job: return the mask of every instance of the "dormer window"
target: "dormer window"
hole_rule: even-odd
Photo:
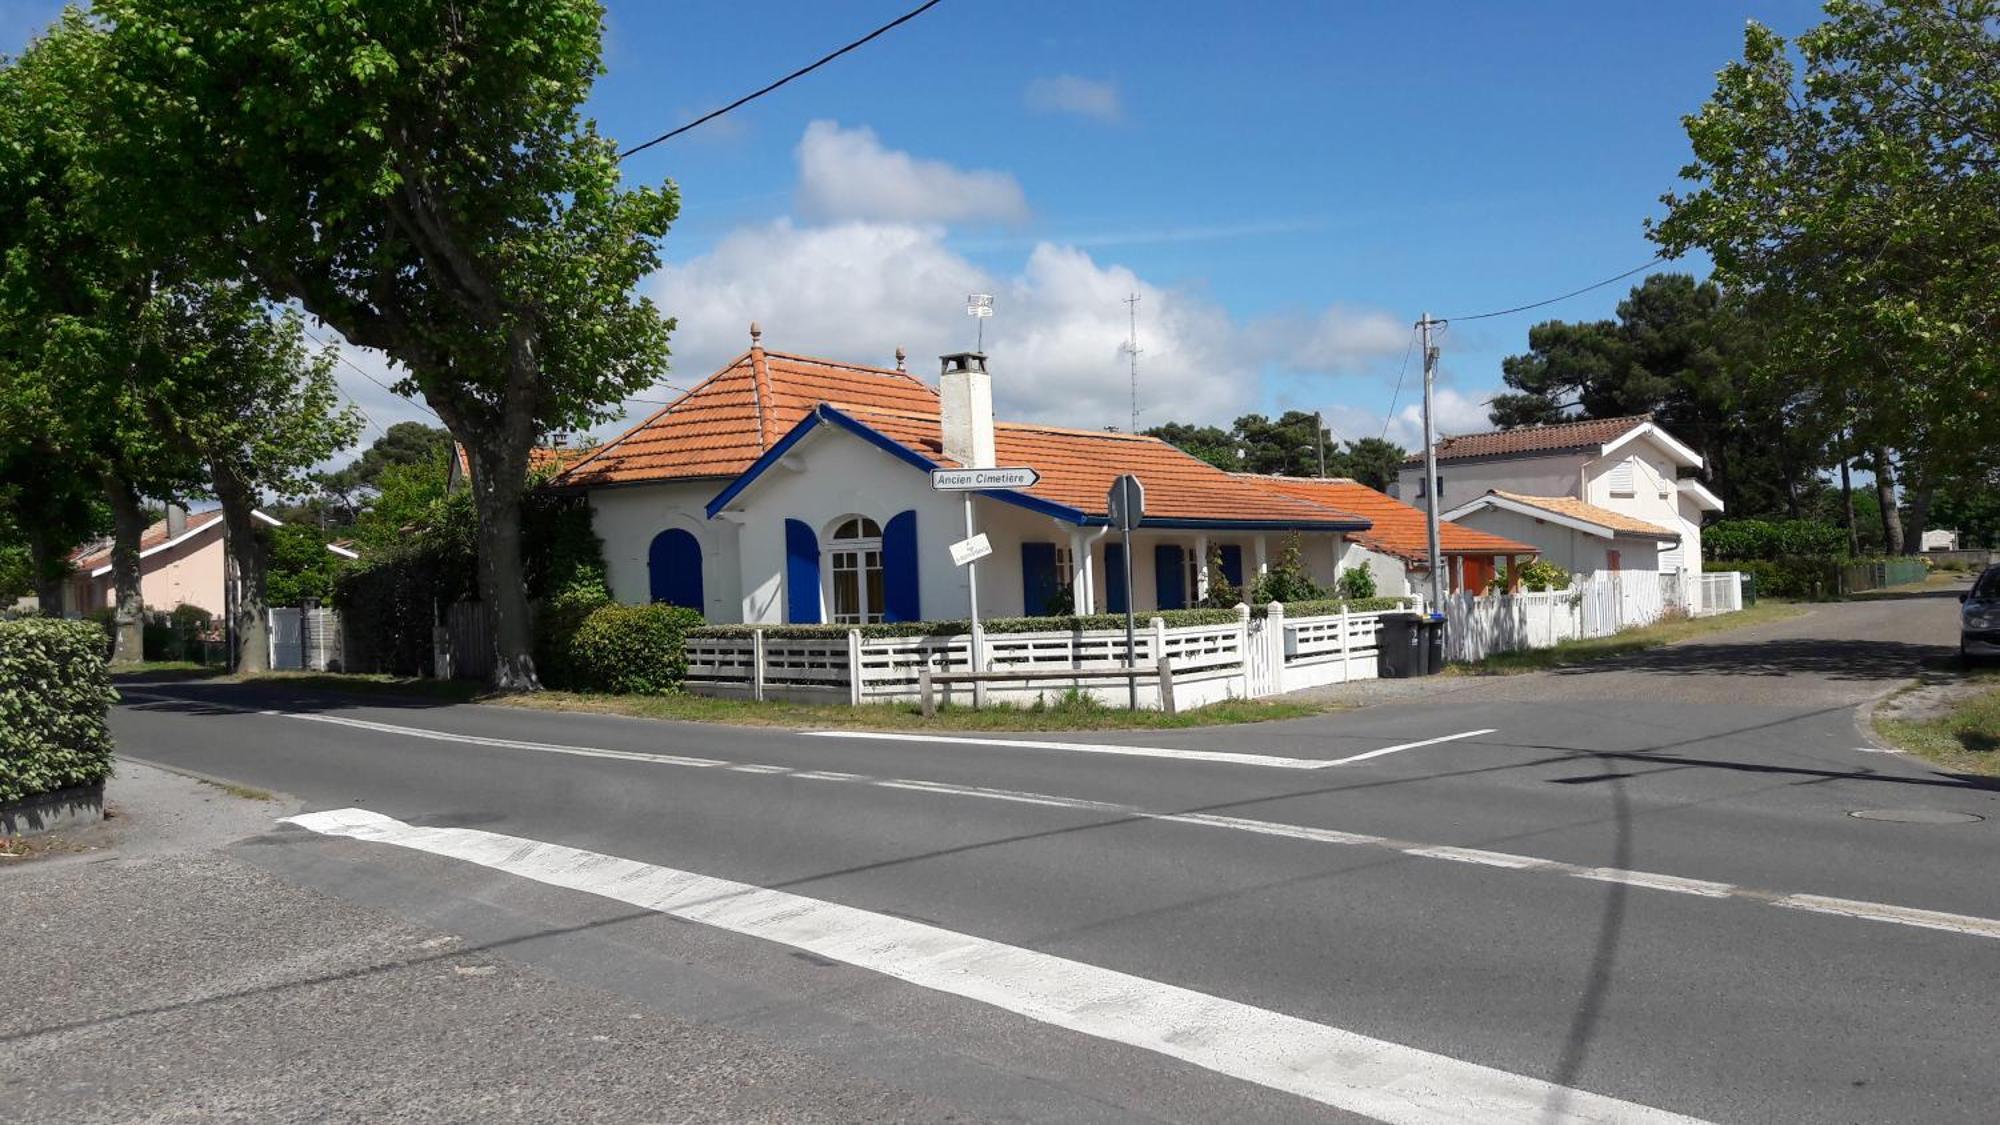
[[[1609,492],[1614,497],[1632,497],[1636,495],[1634,466],[1631,460],[1619,462],[1612,470],[1609,476]]]

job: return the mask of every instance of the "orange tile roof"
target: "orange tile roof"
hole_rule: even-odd
[[[757,346],[668,406],[564,472],[556,484],[585,487],[655,480],[738,476],[823,402],[940,465],[957,465],[942,454],[937,390],[908,373],[770,351]],[[1118,474],[1138,474],[1147,491],[1147,516],[1154,519],[1215,519],[1310,523],[1362,522],[1348,512],[1271,491],[1203,462],[1154,437],[1001,421],[995,428],[996,454],[1001,463],[1032,465],[1043,477],[1028,495],[1093,515],[1106,515],[1106,495]]]
[[[110,539],[102,539],[80,546],[71,553],[69,560],[73,568],[86,574],[110,563],[113,549]],[[142,532],[139,548],[143,553],[168,541],[167,522],[163,519],[150,525]],[[186,531],[192,531],[214,522],[222,517],[221,508],[200,512],[188,513]]]
[[[1650,413],[1617,418],[1581,420],[1446,437],[1436,443],[1436,457],[1441,460],[1532,455],[1598,448],[1653,420]],[[1420,464],[1424,459],[1420,450],[1406,458],[1405,464]]]
[[[1353,537],[1366,548],[1420,564],[1428,559],[1428,533],[1425,513],[1364,484],[1345,478],[1304,478],[1244,473],[1237,475],[1284,494],[1348,511],[1372,521],[1372,528]],[[1539,555],[1540,548],[1449,521],[1439,520],[1440,552],[1446,555]]]
[[[909,373],[776,352],[756,346],[664,408],[569,469],[559,481],[564,485],[592,486],[667,479],[736,476],[823,401],[847,412],[872,409],[936,416],[937,392]]]
[[[1552,497],[1521,494],[1491,489],[1488,494],[1573,519],[1596,524],[1618,532],[1663,540],[1678,540],[1680,536],[1678,532],[1570,497]]]

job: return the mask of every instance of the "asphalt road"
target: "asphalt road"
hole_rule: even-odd
[[[797,1083],[848,1082],[909,1097],[907,1115],[1026,1120],[1576,1120],[1822,1121],[1993,1121],[1997,1098],[1992,991],[2000,981],[2000,792],[1867,746],[1855,712],[1956,642],[1948,597],[1822,606],[1806,617],[1561,674],[1438,682],[1428,694],[1304,721],[1168,733],[1024,737],[1025,745],[853,738],[197,684],[135,686],[113,721],[127,754],[298,796],[306,810],[362,810],[274,828],[226,853],[282,882],[439,932],[531,974],[811,1062]],[[373,1020],[424,1019],[422,995],[382,998]],[[1984,820],[1944,824],[1854,818],[1854,811],[1927,819],[1966,813]],[[440,1066],[478,1046],[440,1037]]]

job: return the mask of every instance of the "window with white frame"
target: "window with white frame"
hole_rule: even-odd
[[[1194,547],[1190,546],[1183,551],[1184,584],[1185,598],[1190,606],[1194,605],[1202,595],[1200,582],[1202,569],[1207,561],[1199,557]]]
[[[826,571],[830,585],[831,622],[837,624],[866,624],[882,622],[884,614],[884,587],[881,528],[878,524],[864,517],[855,516],[842,520],[831,534],[826,552]]]
[[[1633,463],[1630,459],[1620,462],[1614,467],[1609,475],[1609,486],[1610,494],[1615,497],[1630,497],[1635,495],[1635,473]]]
[[[1055,587],[1059,589],[1072,586],[1075,580],[1074,557],[1070,545],[1058,544],[1055,548],[1054,566],[1055,570]]]

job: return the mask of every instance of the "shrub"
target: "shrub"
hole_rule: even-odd
[[[1720,572],[1738,571],[1754,578],[1757,596],[1816,600],[1827,600],[1838,596],[1840,563],[1836,558],[1789,556],[1773,560],[1705,560],[1703,570]]]
[[[1208,593],[1200,600],[1200,608],[1228,609],[1245,600],[1245,592],[1229,580],[1223,564],[1223,553],[1220,545],[1212,545],[1205,562],[1209,578]]]
[[[1561,567],[1544,559],[1537,558],[1520,566],[1521,585],[1524,590],[1539,592],[1567,590],[1571,583],[1571,575]]]
[[[1703,529],[1703,549],[1712,558],[1736,560],[1776,560],[1788,556],[1840,557],[1847,554],[1847,534],[1843,528],[1826,522],[1804,519],[1774,520],[1739,519],[1721,521]]]
[[[167,613],[146,612],[143,622],[143,657],[150,661],[202,661],[204,656],[204,639],[213,629],[214,615],[199,606],[183,603]]]
[[[535,642],[534,654],[538,676],[545,686],[563,690],[585,690],[577,686],[578,677],[571,665],[572,644],[576,631],[593,612],[609,603],[609,598],[586,587],[581,587],[536,604],[533,619]]]
[[[1351,613],[1372,613],[1406,608],[1403,599],[1391,597],[1371,597],[1355,599],[1329,599],[1302,601],[1284,605],[1287,618],[1332,615],[1345,611]],[[1253,607],[1253,615],[1264,616],[1268,607]]]
[[[1356,566],[1341,573],[1336,582],[1336,591],[1344,598],[1355,600],[1373,598],[1377,591],[1376,580],[1371,570],[1364,566]]]
[[[1276,601],[1288,604],[1325,598],[1329,593],[1312,580],[1303,563],[1300,536],[1295,532],[1287,537],[1275,564],[1252,584],[1250,604],[1263,605]]]
[[[45,619],[0,620],[0,805],[54,790],[103,782],[111,773],[112,741],[105,718],[115,697],[105,664],[103,632],[94,622]]]
[[[678,690],[687,668],[683,642],[689,632],[701,626],[705,618],[696,610],[662,604],[644,605],[603,604],[588,612],[569,634],[558,661],[572,689],[620,694],[665,694]]]

